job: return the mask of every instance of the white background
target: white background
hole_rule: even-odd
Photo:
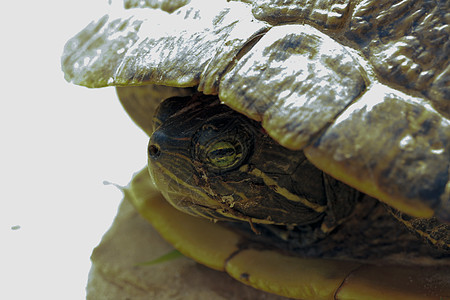
[[[90,266],[90,254],[112,222],[122,197],[121,193],[115,186],[102,184],[104,180],[123,185],[128,183],[133,173],[145,166],[147,137],[133,124],[121,107],[113,88],[93,90],[65,83],[60,66],[60,58],[65,42],[83,28],[92,20],[97,19],[105,13],[106,0],[50,1],[26,1],[4,1],[0,10],[0,82],[1,86],[0,135],[0,299],[84,299],[87,276]],[[13,226],[20,226],[19,230],[12,230]]]

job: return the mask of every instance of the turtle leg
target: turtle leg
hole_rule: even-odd
[[[356,202],[361,200],[363,194],[357,190],[353,188],[325,173],[323,173],[323,183],[327,200],[327,210],[320,229],[327,234],[334,230],[338,225],[343,223],[351,214],[354,209]]]
[[[420,218],[412,217],[393,208],[386,205],[388,209],[396,219],[402,223],[411,231],[418,237],[439,250],[447,254],[450,254],[450,224],[441,222],[436,217],[430,218]]]

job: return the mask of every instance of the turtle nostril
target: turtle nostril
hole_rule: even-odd
[[[160,151],[160,147],[155,144],[150,144],[148,148],[148,153],[151,158],[156,159],[158,158],[161,152]]]

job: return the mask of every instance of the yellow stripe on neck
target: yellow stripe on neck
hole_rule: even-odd
[[[249,172],[249,173],[262,179],[267,186],[271,187],[274,191],[287,199],[291,201],[298,202],[315,211],[319,213],[324,212],[327,208],[327,206],[320,205],[309,201],[307,199],[294,194],[285,188],[279,186],[277,182],[268,176],[260,170],[256,168],[249,170],[248,165],[245,165],[240,168],[240,171],[245,172]]]

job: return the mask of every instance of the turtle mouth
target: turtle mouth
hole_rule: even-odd
[[[233,219],[225,217],[224,215],[217,210],[196,203],[195,198],[190,197],[186,195],[181,192],[162,192],[164,198],[174,207],[183,212],[196,217],[206,218],[212,221],[232,221]]]
[[[154,184],[162,193],[164,197],[172,206],[181,211],[194,216],[206,218],[214,221],[221,220],[230,220],[219,213],[221,205],[200,189],[178,178],[176,174],[175,174],[158,162],[152,162],[148,167],[150,177]],[[199,202],[207,204],[200,204]]]
[[[196,217],[204,218],[214,222],[220,221],[237,222],[242,222],[249,223],[254,232],[259,232],[253,228],[253,224],[278,225],[286,225],[284,224],[278,224],[270,220],[266,219],[255,218],[247,216],[240,212],[218,202],[215,208],[210,207],[200,204],[196,200],[197,195],[195,193],[188,195],[181,191],[170,191],[164,192],[163,190],[162,194],[165,199],[174,207],[180,211]]]
[[[224,199],[217,199],[217,195],[211,195],[201,188],[182,180],[173,172],[165,167],[159,162],[154,161],[148,164],[148,170],[153,183],[161,192],[164,197],[172,206],[181,211],[193,216],[205,218],[215,222],[218,221],[237,221],[253,223],[275,224],[277,223],[269,219],[263,219],[246,215],[230,206]]]

